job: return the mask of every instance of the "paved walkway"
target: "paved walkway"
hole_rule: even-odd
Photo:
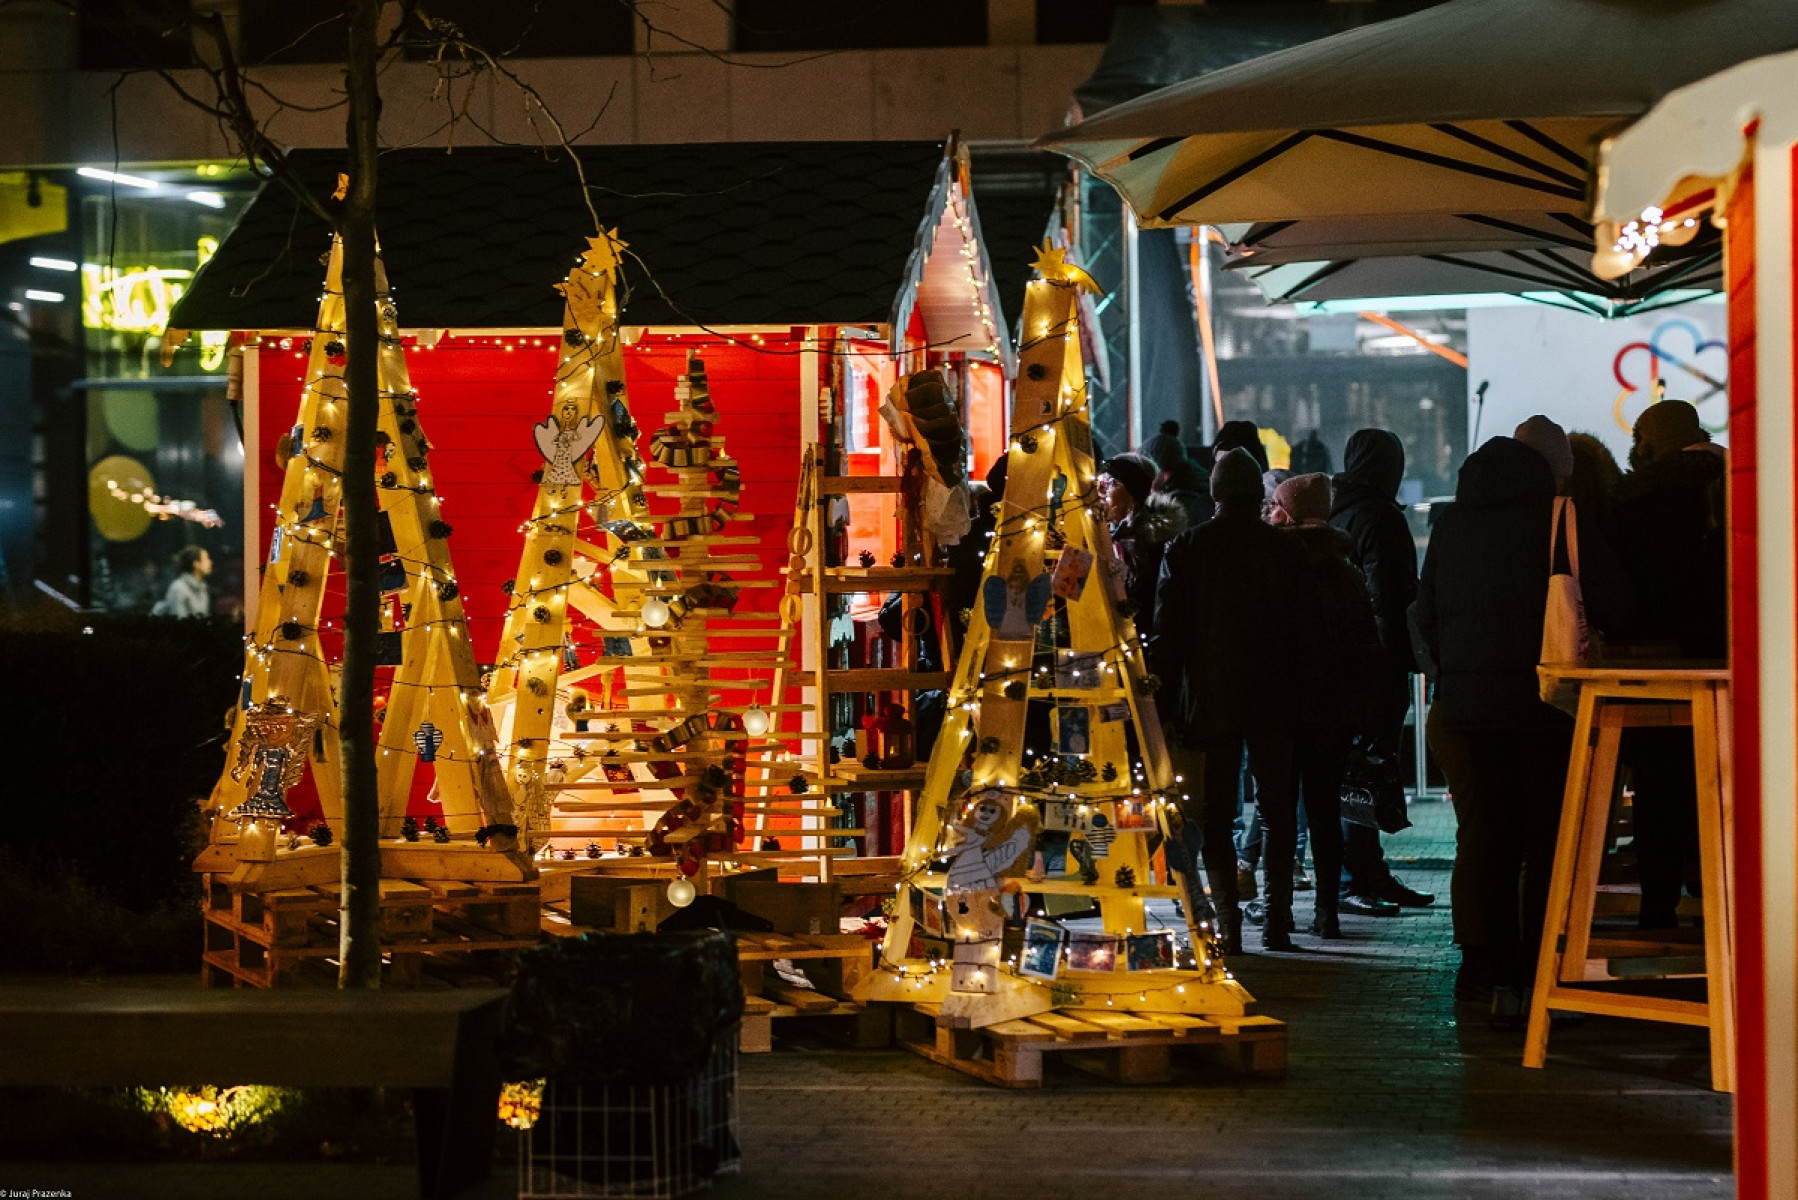
[[[898,1051],[854,1052],[808,1043],[741,1060],[743,1172],[716,1185],[716,1200],[910,1200],[915,1197],[1070,1199],[1209,1196],[1246,1200],[1416,1200],[1532,1197],[1592,1200],[1708,1200],[1730,1196],[1730,1100],[1709,1091],[1702,1031],[1598,1018],[1554,1036],[1547,1070],[1520,1067],[1521,1035],[1489,1032],[1484,1013],[1453,1005],[1448,912],[1441,906],[1392,919],[1344,918],[1348,939],[1333,944],[1302,937],[1299,955],[1245,957],[1234,968],[1266,1012],[1290,1023],[1291,1067],[1284,1081],[1251,1081],[1195,1071],[1166,1086],[1124,1090],[1053,1069],[1043,1091],[1002,1092]],[[99,1167],[0,1163],[0,1188],[67,1188],[74,1197],[406,1198],[417,1194],[409,1167]],[[1417,827],[1389,841],[1389,857],[1410,884],[1445,895],[1453,825],[1446,803],[1417,805]],[[517,1195],[510,1169],[475,1194],[482,1200]]]

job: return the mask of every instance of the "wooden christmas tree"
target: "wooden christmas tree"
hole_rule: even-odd
[[[334,238],[298,416],[285,440],[288,458],[245,667],[226,769],[212,795],[211,845],[197,865],[210,872],[230,871],[233,887],[260,890],[333,882],[340,875],[333,833],[340,833],[343,813],[334,671],[322,639],[327,582],[341,548],[341,492],[347,400],[341,241]],[[433,796],[440,808],[428,861],[384,862],[386,873],[422,878],[518,879],[530,874],[529,863],[511,854],[512,801],[499,770],[493,726],[481,691],[447,539],[451,533],[432,485],[428,452],[380,259],[376,262],[379,320],[377,481],[382,537],[382,659],[392,667],[378,761],[383,837],[400,837],[417,768],[426,763],[434,770]],[[310,767],[325,827],[282,831],[293,820],[284,794]]]
[[[702,361],[694,357],[676,394],[680,407],[652,439],[652,455],[674,476],[672,483],[647,483],[625,387],[615,280],[623,242],[609,233],[597,239],[563,285],[565,325],[551,417],[537,427],[538,447],[545,461],[488,695],[509,731],[505,759],[529,842],[541,856],[575,857],[580,846],[672,856],[691,875],[707,856],[734,844],[740,827],[744,740],[738,713],[717,707],[713,669],[767,665],[767,655],[712,651],[713,626],[756,619],[732,612],[742,582],[731,577],[761,567],[754,552],[732,553],[757,539],[723,532],[738,514],[739,473],[719,444]],[[648,506],[651,494],[674,498],[673,512],[658,522]]]
[[[857,991],[858,998],[940,1005],[939,1024],[973,1029],[1056,1010],[1240,1015],[1253,1000],[1223,967],[1203,892],[1152,874],[1151,841],[1178,822],[1174,801],[1185,784],[1172,778],[1138,632],[1119,606],[1124,594],[1107,526],[1098,507],[1078,325],[1078,292],[1092,281],[1046,244],[1035,263],[1041,277],[1028,286],[1005,494],[980,593],[950,687],[948,712],[932,754],[878,971]],[[1088,898],[1099,906],[1103,930],[1075,931],[1039,916],[1020,923],[1023,895]],[[1152,927],[1144,901],[1184,897],[1190,948],[1181,952],[1173,929]]]

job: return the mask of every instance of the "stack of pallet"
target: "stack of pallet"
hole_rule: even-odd
[[[538,941],[539,897],[536,882],[476,882],[385,879],[380,882],[379,929],[386,986],[489,984],[506,982],[516,953]],[[207,987],[336,986],[340,947],[341,887],[334,883],[258,892],[234,888],[226,875],[204,875],[205,944],[203,975]]]

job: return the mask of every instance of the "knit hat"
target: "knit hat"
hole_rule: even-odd
[[[1574,468],[1573,453],[1566,434],[1562,427],[1545,416],[1538,414],[1530,417],[1517,427],[1513,435],[1514,439],[1536,450],[1549,464],[1552,474],[1557,481],[1570,478]]]
[[[1168,470],[1186,457],[1185,448],[1179,438],[1180,426],[1177,421],[1170,420],[1162,423],[1158,434],[1144,441],[1137,449],[1136,453],[1154,462],[1159,472]]]
[[[1139,506],[1146,501],[1153,487],[1158,471],[1154,462],[1141,454],[1128,453],[1115,456],[1105,461],[1101,467],[1101,474],[1109,476],[1121,484]]]
[[[1259,503],[1263,495],[1261,470],[1253,457],[1242,449],[1229,449],[1218,455],[1213,466],[1210,479],[1210,491],[1212,498],[1220,503],[1229,500],[1245,500]]]
[[[1276,488],[1273,499],[1274,505],[1285,513],[1292,524],[1326,524],[1330,514],[1332,500],[1329,476],[1321,473],[1310,473],[1291,477]]]
[[[1646,446],[1657,455],[1672,454],[1694,444],[1710,442],[1710,435],[1701,425],[1697,408],[1685,401],[1666,399],[1651,405],[1638,417],[1634,427],[1635,441]]]
[[[1221,456],[1227,449],[1236,449],[1244,451],[1254,459],[1260,471],[1265,471],[1270,467],[1266,449],[1262,442],[1259,429],[1252,420],[1236,420],[1224,423],[1220,428],[1214,446],[1215,454]]]

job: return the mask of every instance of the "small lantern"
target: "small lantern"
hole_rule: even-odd
[[[897,703],[888,703],[871,727],[872,739],[871,755],[878,759],[882,769],[903,769],[911,767],[915,761],[913,724],[905,715],[903,706]]]

